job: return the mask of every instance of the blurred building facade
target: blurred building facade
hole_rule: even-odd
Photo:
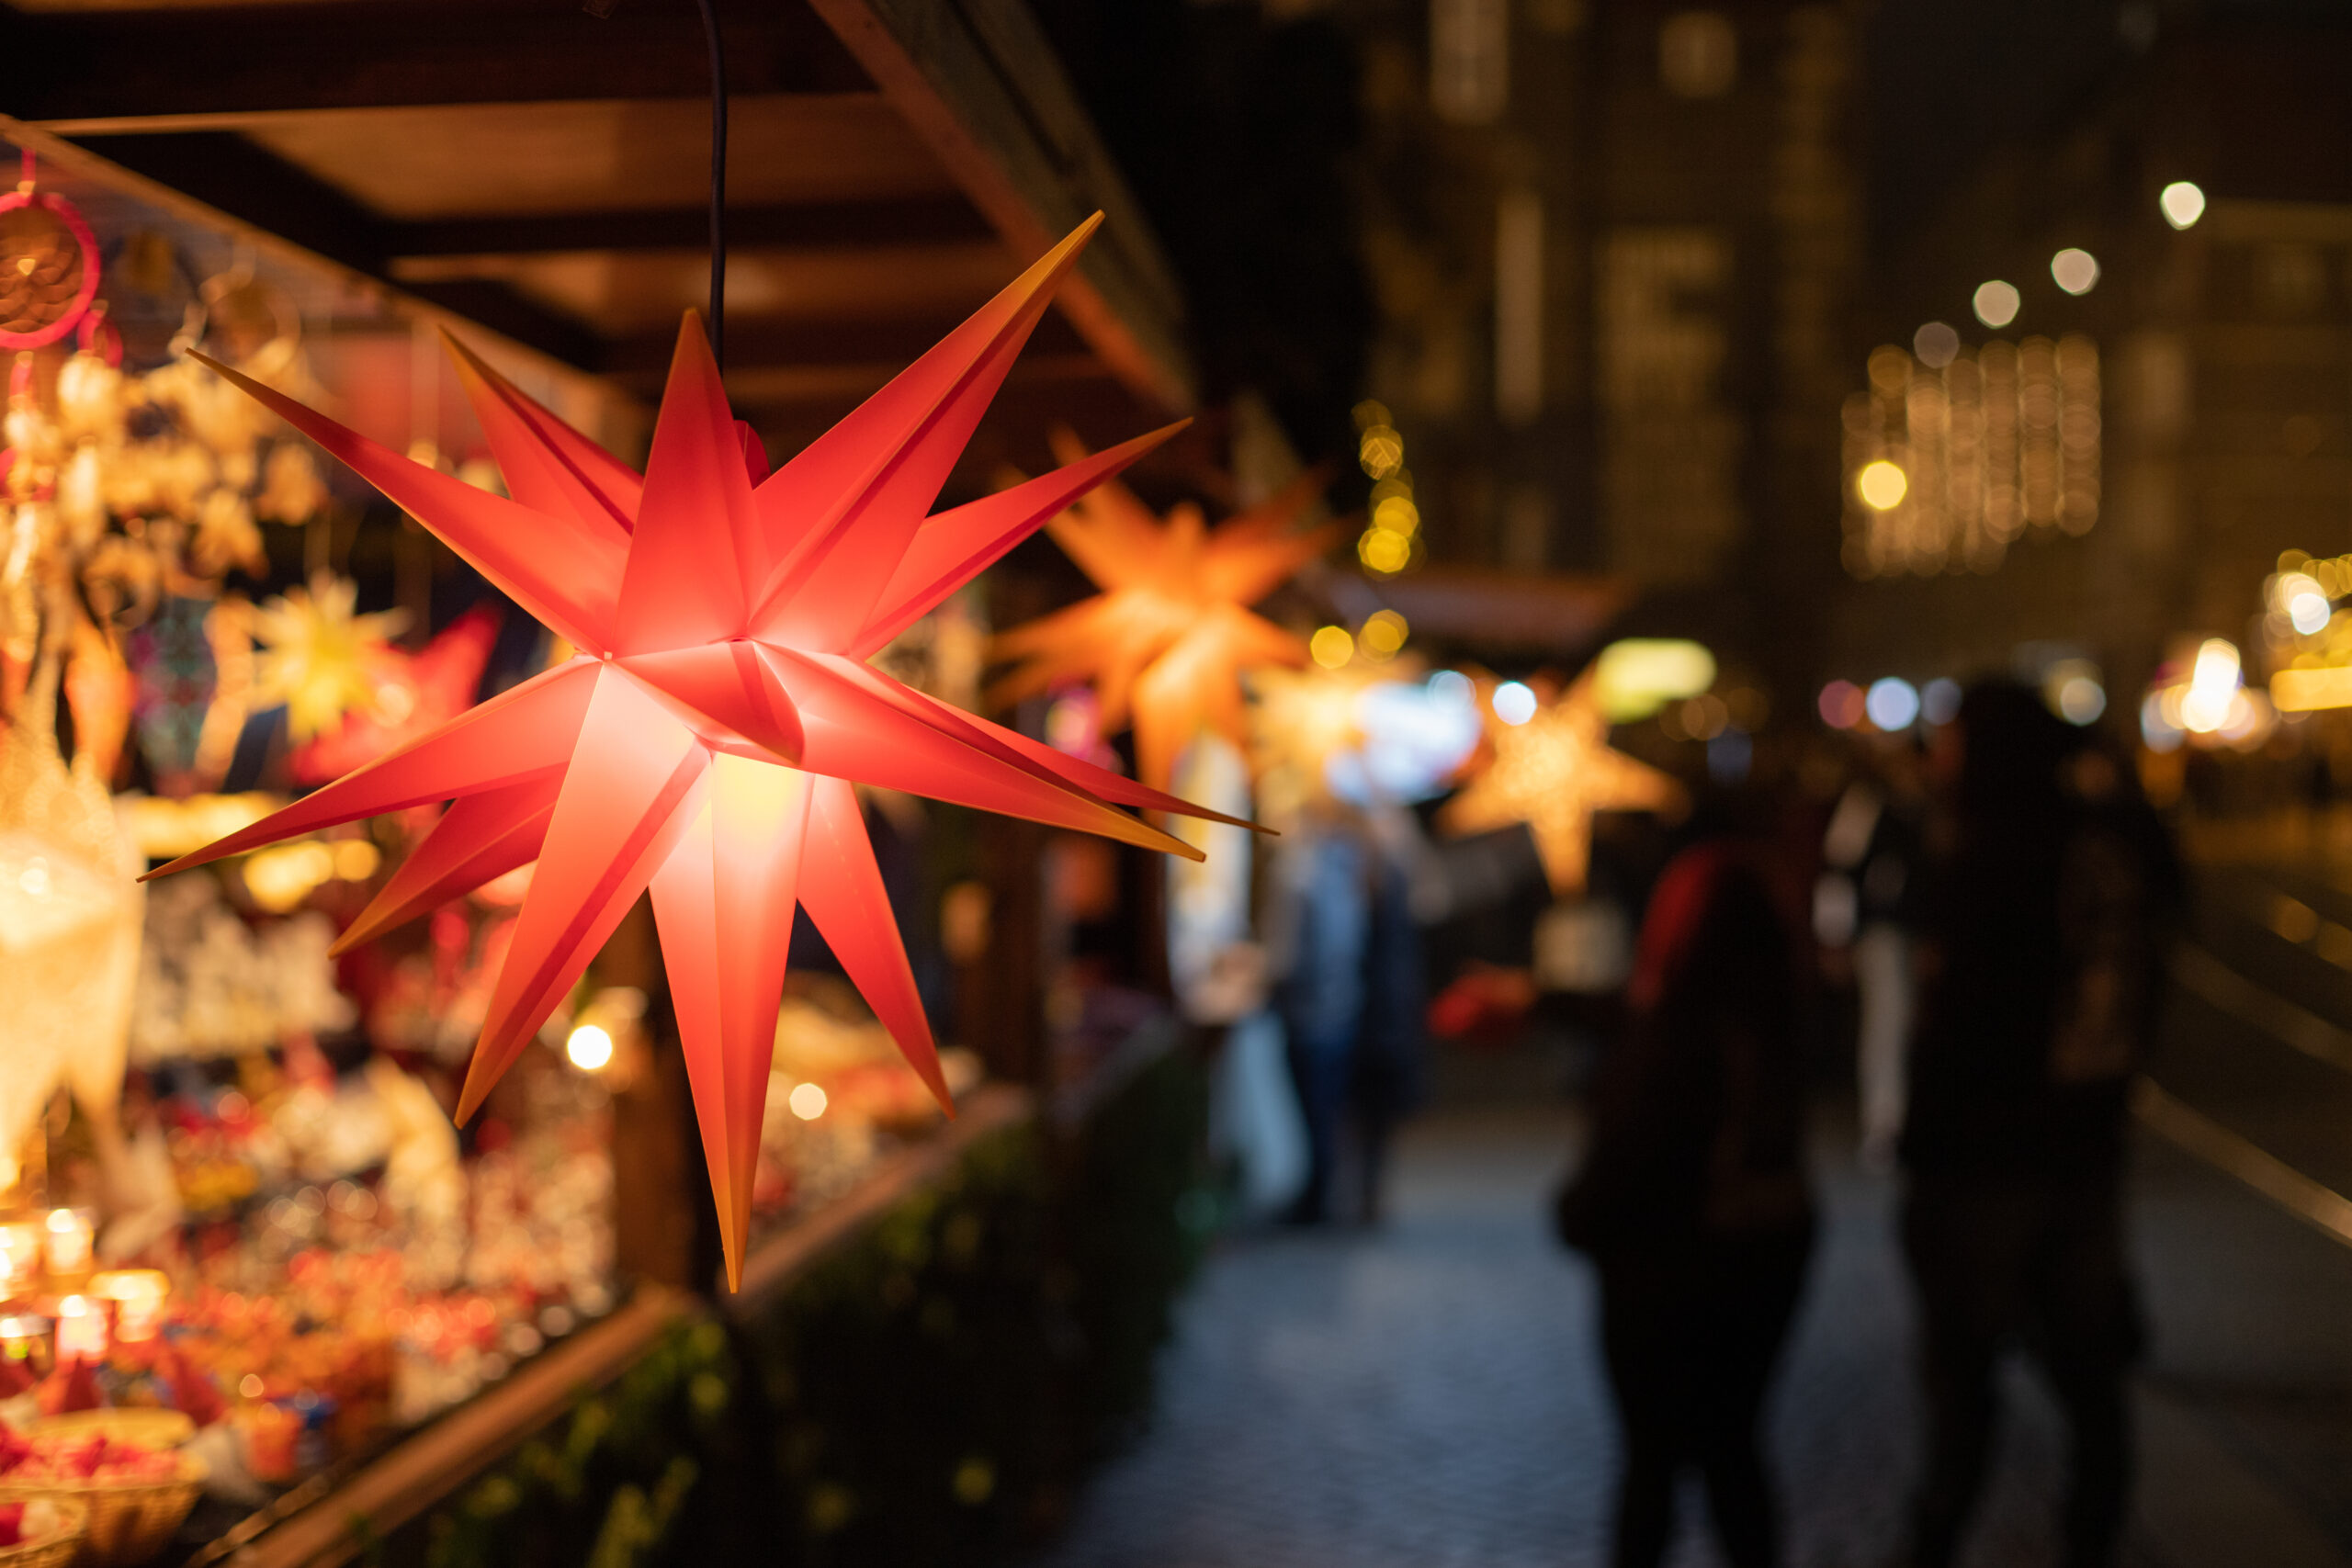
[[[1896,417],[1915,459],[1898,527],[1860,498],[1855,480],[1878,446],[1849,443],[1844,465],[1848,584],[1835,598],[1820,675],[1933,677],[2008,668],[2030,675],[2060,658],[2095,660],[2127,716],[2159,662],[2208,636],[2245,647],[2255,680],[2265,643],[2263,583],[2290,548],[2330,558],[2352,547],[2352,98],[2340,86],[2352,64],[2352,17],[2339,8],[2249,5],[2102,11],[2107,35],[2070,91],[2016,114],[1960,177],[1882,244],[1856,309],[1858,333],[1881,346],[1841,367],[1849,396],[1866,401],[1877,378],[1906,381],[1908,408]],[[2041,353],[2056,399],[2019,415],[2043,420],[2048,471],[2007,470],[2058,498],[2036,511],[2018,497],[2001,527],[1984,530],[1985,506],[1954,503],[1952,438],[1989,432],[1992,371]],[[1978,409],[1965,412],[1952,390],[1947,356],[1974,363]],[[2085,430],[2096,444],[2073,491],[2062,474]],[[1978,290],[1998,282],[2016,295],[1990,299],[1997,327],[1977,312]],[[1892,548],[1856,547],[1875,531]]]
[[[1393,421],[1427,558],[1522,570],[1600,570],[1624,577],[1641,596],[1634,621],[1697,637],[1793,681],[1808,675],[1814,638],[1799,606],[1828,591],[1836,572],[1837,414],[1848,354],[1846,313],[1861,243],[1855,155],[1858,11],[1838,4],[1687,5],[1575,0],[1368,0],[1343,7],[1360,39],[1364,128],[1362,222],[1376,313],[1365,418]]]

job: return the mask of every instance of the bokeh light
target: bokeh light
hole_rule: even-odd
[[[1830,682],[1822,688],[1817,700],[1817,710],[1824,722],[1833,728],[1848,730],[1862,720],[1865,709],[1864,693],[1856,683],[1840,679]]]
[[[1467,708],[1475,705],[1476,686],[1468,676],[1457,671],[1441,669],[1429,677],[1427,685],[1433,698],[1452,705]]]
[[[1337,670],[1349,663],[1353,655],[1354,640],[1345,628],[1336,626],[1326,626],[1314,633],[1309,641],[1309,651],[1316,662],[1323,668]]]
[[[2177,181],[2165,186],[2159,196],[2159,206],[2163,215],[2174,229],[2186,231],[2199,221],[2207,208],[2206,197],[2199,186],[2188,181]]]
[[[2017,319],[2021,304],[2021,295],[2015,286],[2004,280],[1994,279],[1980,285],[1974,292],[1972,302],[1975,315],[1986,326],[1997,330],[2007,326]]]
[[[795,1086],[787,1097],[787,1104],[794,1115],[804,1121],[813,1121],[823,1114],[828,1105],[828,1095],[820,1086],[812,1082],[803,1082]]]
[[[1410,630],[1405,617],[1392,610],[1383,609],[1369,616],[1358,634],[1358,641],[1367,655],[1376,660],[1391,658],[1403,648]]]
[[[2242,664],[2238,649],[2224,638],[2209,638],[2200,645],[2195,659],[2188,688],[2181,702],[2182,727],[2194,733],[2208,734],[2220,730],[2230,721],[2233,701],[2241,687]]]
[[[573,1066],[584,1071],[599,1071],[610,1064],[614,1052],[614,1042],[608,1031],[598,1025],[591,1023],[578,1026],[570,1032],[566,1043],[566,1055]]]
[[[1892,732],[1907,728],[1917,719],[1921,705],[1917,691],[1907,681],[1890,676],[1875,681],[1869,689],[1864,701],[1864,710],[1871,722],[1881,729]]]
[[[1956,330],[1943,321],[1932,321],[1922,325],[1914,335],[1914,354],[1921,363],[1932,369],[1940,369],[1950,365],[1960,355],[1961,340]]]
[[[2052,259],[2051,270],[2053,279],[2063,290],[2071,295],[2079,296],[2089,292],[2100,277],[2100,268],[2095,257],[2086,250],[2072,247],[2059,251]]]
[[[1512,681],[1500,683],[1495,690],[1490,700],[1495,715],[1506,724],[1513,726],[1524,725],[1533,717],[1538,706],[1538,699],[1531,687],[1521,682]]]
[[[1959,682],[1948,677],[1939,677],[1928,682],[1922,692],[1921,709],[1924,719],[1931,726],[1941,726],[1952,722],[1959,713],[1962,692]]]
[[[1857,492],[1865,503],[1876,510],[1887,511],[1900,504],[1908,490],[1907,478],[1901,467],[1892,461],[1878,459],[1869,463],[1860,469],[1856,478]]]
[[[1410,538],[1404,534],[1383,527],[1366,529],[1359,540],[1358,550],[1360,559],[1369,570],[1385,574],[1393,574],[1402,570],[1410,562],[1412,548]]]
[[[2276,599],[2296,632],[2304,636],[2314,635],[2325,627],[2331,617],[2332,607],[2329,597],[2313,578],[2301,571],[2280,575],[2276,587]]]

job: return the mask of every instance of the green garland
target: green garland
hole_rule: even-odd
[[[1087,1467],[1141,1425],[1175,1297],[1197,1263],[1214,1210],[1204,1186],[1204,1078],[1197,1064],[1179,1051],[1158,1059],[1106,1101],[1074,1140],[1057,1147],[1033,1123],[980,1140],[946,1178],[899,1203],[865,1233],[813,1267],[763,1317],[731,1330],[710,1319],[679,1325],[640,1362],[420,1523],[368,1544],[368,1561],[435,1568],[655,1568],[743,1562],[824,1568],[912,1563],[939,1568],[999,1562],[1049,1532],[1065,1514]]]

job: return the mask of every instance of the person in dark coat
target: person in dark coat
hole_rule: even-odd
[[[1921,918],[1922,994],[1902,1154],[1907,1178],[1902,1236],[1920,1303],[1920,1363],[1928,1420],[1926,1469],[1913,1506],[1911,1555],[1921,1568],[1951,1563],[1984,1484],[1996,1416],[1996,1363],[2012,1343],[2032,1352],[2066,1414],[2073,1445],[2064,1528],[2068,1568],[2108,1568],[2116,1559],[2131,1475],[2124,1379],[2141,1347],[2140,1319],[2124,1249],[2121,1198],[2128,1087],[2153,1033],[2166,935],[2181,897],[2179,872],[2163,831],[2120,767],[2022,685],[1994,682],[1970,689],[1941,748],[1951,807],[1929,862]]]
[[[1733,1568],[1775,1568],[1781,1561],[1780,1513],[1757,1431],[1762,1404],[1798,1300],[1815,1224],[1802,1162],[1802,1085],[1798,1043],[1798,984],[1790,939],[1754,851],[1721,838],[1684,851],[1666,867],[1644,920],[1627,998],[1629,1023],[1596,1082],[1590,1149],[1555,1214],[1563,1239],[1590,1254],[1600,1278],[1602,1348],[1624,1440],[1612,1559],[1618,1568],[1650,1568],[1662,1561],[1671,1536],[1675,1479],[1687,1467],[1704,1477],[1715,1532]]]

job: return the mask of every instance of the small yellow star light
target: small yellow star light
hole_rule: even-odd
[[[1608,747],[1608,724],[1597,698],[1593,673],[1588,669],[1557,701],[1535,704],[1532,714],[1517,724],[1497,716],[1496,684],[1482,681],[1478,694],[1493,760],[1444,809],[1440,819],[1448,831],[1466,835],[1524,821],[1530,827],[1554,893],[1566,896],[1583,888],[1589,865],[1593,816],[1603,810],[1672,810],[1683,804],[1684,791],[1670,775]]]
[[[259,605],[253,616],[254,636],[261,649],[257,661],[255,707],[287,705],[290,733],[298,744],[335,728],[349,711],[374,712],[379,688],[400,658],[389,642],[405,625],[403,611],[356,614],[356,585],[321,571],[307,589],[297,587]]]

